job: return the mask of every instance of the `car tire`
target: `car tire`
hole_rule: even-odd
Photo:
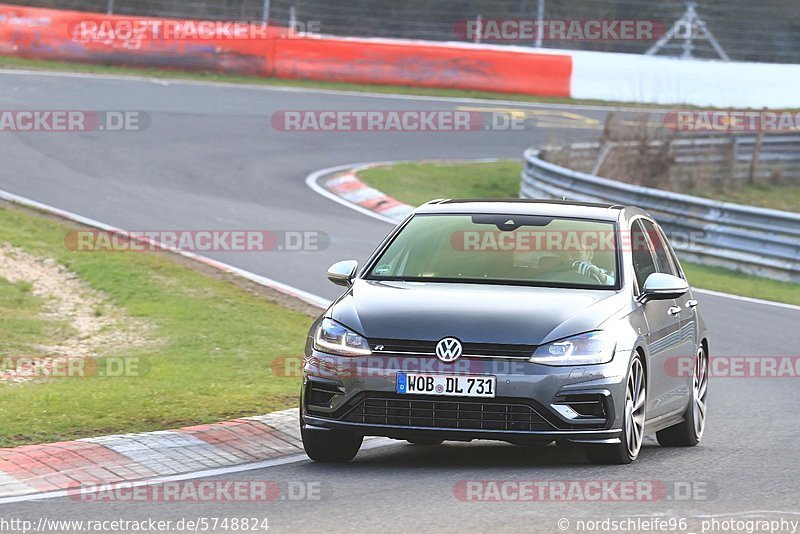
[[[693,372],[692,385],[692,397],[683,416],[684,420],[680,423],[657,432],[656,437],[660,445],[666,447],[692,447],[698,445],[702,438],[705,426],[708,377],[708,360],[705,350],[702,346],[698,351]]]
[[[586,455],[591,463],[603,465],[622,465],[631,463],[638,458],[644,436],[644,428],[646,401],[646,376],[640,354],[636,353],[631,360],[626,381],[626,395],[621,436],[619,444],[603,444],[591,445],[586,448]]]
[[[586,452],[587,457],[590,463],[598,465],[623,465],[633,462],[626,454],[622,452],[619,445],[592,445],[587,447]]]
[[[306,428],[301,419],[301,435],[304,449],[309,458],[317,462],[326,463],[347,463],[355,457],[363,441],[363,436],[340,430],[310,430]]]
[[[407,443],[418,446],[437,446],[442,444],[444,440],[438,439],[409,439]]]

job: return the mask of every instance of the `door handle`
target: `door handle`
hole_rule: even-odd
[[[699,304],[697,300],[693,299],[691,299],[686,302],[686,307],[689,308],[694,308]]]
[[[668,309],[667,313],[674,316],[678,316],[681,312],[681,308],[678,306],[672,306]]]

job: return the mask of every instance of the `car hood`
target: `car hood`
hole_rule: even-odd
[[[328,316],[368,338],[433,341],[452,336],[464,342],[538,345],[598,328],[602,323],[624,307],[626,300],[623,292],[608,290],[563,289],[496,285],[420,282],[384,282],[357,279],[354,284],[331,308]]]

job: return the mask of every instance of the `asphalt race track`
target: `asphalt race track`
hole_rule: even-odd
[[[344,207],[311,191],[304,182],[308,173],[331,166],[365,161],[500,157],[519,158],[526,147],[550,141],[597,138],[606,112],[602,109],[444,101],[144,80],[2,72],[0,76],[0,109],[111,110],[144,110],[153,122],[144,132],[38,133],[0,133],[0,189],[127,229],[211,229],[321,230],[331,235],[332,246],[316,252],[220,253],[209,256],[331,299],[339,293],[323,276],[327,266],[338,259],[363,259],[392,226]],[[266,504],[240,503],[78,503],[67,497],[0,505],[0,517],[79,519],[222,517],[268,517],[270,527],[279,532],[342,531],[428,532],[484,531],[578,532],[577,519],[694,518],[697,533],[700,517],[800,519],[798,503],[800,402],[797,378],[712,378],[710,414],[702,446],[684,450],[661,448],[650,440],[633,466],[590,466],[579,449],[552,447],[533,449],[489,442],[451,443],[436,448],[418,447],[399,442],[361,452],[352,464],[337,466],[315,464],[307,460],[219,477],[313,483],[321,488],[319,500],[282,500]],[[269,119],[276,111],[309,109],[330,110],[436,110],[493,106],[528,110],[539,118],[539,126],[521,131],[499,131],[407,133],[283,132],[273,128]],[[702,294],[699,302],[711,332],[711,356],[800,356],[800,310]],[[453,492],[461,480],[616,480],[657,481],[670,492],[654,500],[633,502],[464,502]],[[676,484],[696,489],[694,497],[685,500],[671,493]]]

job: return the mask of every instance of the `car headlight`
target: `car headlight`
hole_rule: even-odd
[[[340,324],[330,319],[325,318],[319,325],[314,336],[314,348],[320,351],[332,354],[344,356],[363,356],[372,354],[368,343],[365,338]]]
[[[538,347],[530,361],[534,363],[556,366],[566,366],[600,364],[607,363],[612,360],[617,341],[614,336],[608,332],[602,331],[596,331],[568,338]]]

